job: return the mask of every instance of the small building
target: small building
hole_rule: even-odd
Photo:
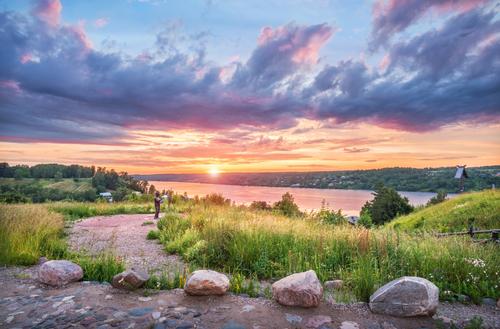
[[[465,165],[462,166],[458,165],[457,164],[456,171],[454,178],[457,179],[459,179],[459,192],[464,192],[464,183],[465,179],[469,177],[467,172],[465,168],[467,166]]]
[[[347,220],[350,224],[355,225],[356,225],[360,218],[359,216],[349,215],[351,216],[347,216]]]
[[[99,196],[104,199],[106,199],[109,203],[113,202],[112,194],[109,192],[102,192],[98,194],[100,195]]]

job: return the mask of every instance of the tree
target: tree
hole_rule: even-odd
[[[149,189],[148,194],[154,194],[156,191],[156,189],[154,185],[150,185]]]
[[[432,197],[427,203],[427,206],[438,204],[446,200],[447,194],[448,193],[444,190],[439,190],[436,196]]]
[[[362,214],[365,213],[369,215],[375,225],[380,225],[391,220],[399,215],[407,214],[413,211],[413,207],[409,203],[408,198],[402,197],[393,189],[380,184],[377,187],[374,193],[374,199],[365,203],[361,211]]]
[[[294,200],[293,195],[288,192],[286,192],[286,193],[282,195],[282,199],[273,205],[273,209],[286,216],[291,217],[299,216],[301,213],[297,204],[295,204]]]

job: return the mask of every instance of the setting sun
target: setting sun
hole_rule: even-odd
[[[213,177],[217,177],[220,173],[220,172],[219,168],[215,166],[211,166],[208,171],[209,175]]]

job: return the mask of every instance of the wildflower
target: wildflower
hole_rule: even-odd
[[[483,268],[487,265],[486,264],[483,260],[479,259],[475,259],[471,258],[469,259],[465,259],[466,262],[474,266],[475,267]]]

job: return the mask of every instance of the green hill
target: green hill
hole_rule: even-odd
[[[408,231],[413,230],[419,230],[444,232],[467,231],[469,219],[474,219],[474,227],[477,229],[487,229],[500,228],[500,191],[493,190],[479,192],[462,194],[452,199],[447,200],[439,204],[422,209],[408,215],[397,218],[387,224],[387,226]]]

